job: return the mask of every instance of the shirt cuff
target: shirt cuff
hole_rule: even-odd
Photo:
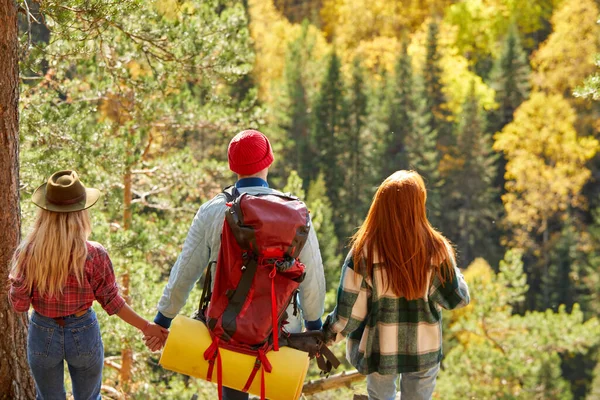
[[[165,316],[160,312],[157,312],[157,314],[155,318],[154,317],[154,322],[158,325],[159,325],[166,329],[169,329],[173,318],[169,318]]]
[[[305,320],[305,326],[307,330],[311,331],[320,330],[322,327],[322,323],[321,319],[317,319],[319,320],[309,321]]]
[[[125,300],[121,296],[117,294],[107,304],[103,305],[101,304],[103,308],[107,313],[109,316],[112,315],[117,314],[122,309],[125,304]]]

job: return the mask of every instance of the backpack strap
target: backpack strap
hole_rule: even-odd
[[[229,204],[229,202],[233,202],[235,200],[241,195],[238,189],[234,184],[223,189],[222,193],[226,196],[226,200]]]
[[[243,272],[237,287],[231,295],[229,302],[222,316],[222,326],[225,332],[229,337],[233,337],[237,328],[236,323],[236,319],[243,306],[248,294],[258,267],[258,263],[255,256],[251,256],[245,265]]]
[[[211,284],[212,278],[212,274],[211,272],[213,264],[216,264],[216,261],[211,261],[208,265],[207,269],[205,273],[204,284],[200,301],[198,309],[197,316],[203,319],[205,318],[204,312],[207,308],[211,298],[212,294]]]

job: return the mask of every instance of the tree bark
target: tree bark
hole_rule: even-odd
[[[2,330],[0,337],[0,399],[30,399],[35,398],[34,384],[29,372],[26,354],[28,319],[26,313],[14,313],[8,299],[7,282],[12,255],[20,240],[19,172],[19,141],[18,118],[19,82],[18,56],[17,4],[15,0],[0,0],[0,231],[2,235],[0,242],[0,326]]]
[[[124,191],[123,204],[124,208],[123,213],[123,228],[128,231],[131,227],[132,215],[131,211],[132,193],[132,175],[130,166],[128,165],[123,179],[124,183]],[[130,153],[128,151],[128,158]]]
[[[121,350],[121,358],[120,381],[120,386],[123,393],[128,393],[130,384],[131,383],[133,364],[133,352],[128,338],[123,339],[123,346]],[[130,285],[130,280],[129,273],[127,272],[122,275],[122,294],[127,304],[131,304],[129,293]]]

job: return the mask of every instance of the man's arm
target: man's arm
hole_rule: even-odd
[[[172,320],[179,312],[185,304],[189,294],[197,281],[202,275],[209,261],[210,251],[208,234],[211,215],[211,212],[214,207],[208,207],[212,202],[204,204],[199,210],[194,218],[184,244],[183,249],[171,271],[168,283],[164,290],[158,305],[158,312],[153,322],[166,328],[169,328]]]
[[[347,256],[342,269],[342,273],[338,290],[336,306],[332,312],[327,317],[324,326],[325,341],[328,345],[341,340],[352,332],[359,328],[367,316],[368,312],[368,302],[372,293],[363,275],[355,270],[352,251]]]
[[[306,275],[304,280],[299,287],[299,296],[300,306],[307,329],[312,330],[317,330],[321,328],[321,318],[324,312],[325,288],[325,279],[322,261],[317,237],[313,227],[311,226],[306,244],[300,254],[299,259],[306,267]]]

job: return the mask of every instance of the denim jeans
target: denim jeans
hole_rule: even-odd
[[[439,363],[437,365],[428,370],[408,373],[388,375],[381,375],[377,373],[372,373],[367,376],[367,388],[369,400],[395,400],[397,388],[396,382],[400,376],[400,400],[430,400],[434,391],[437,375],[439,371]]]
[[[64,318],[65,326],[60,326],[54,319],[42,316],[34,311],[31,316],[29,324],[27,354],[29,363],[35,383],[38,400],[64,400],[66,396],[64,385],[64,361],[66,360],[71,377],[74,400],[101,400],[100,393],[104,355],[104,350],[98,322],[94,311],[90,309],[87,313],[79,317],[70,316]]]

